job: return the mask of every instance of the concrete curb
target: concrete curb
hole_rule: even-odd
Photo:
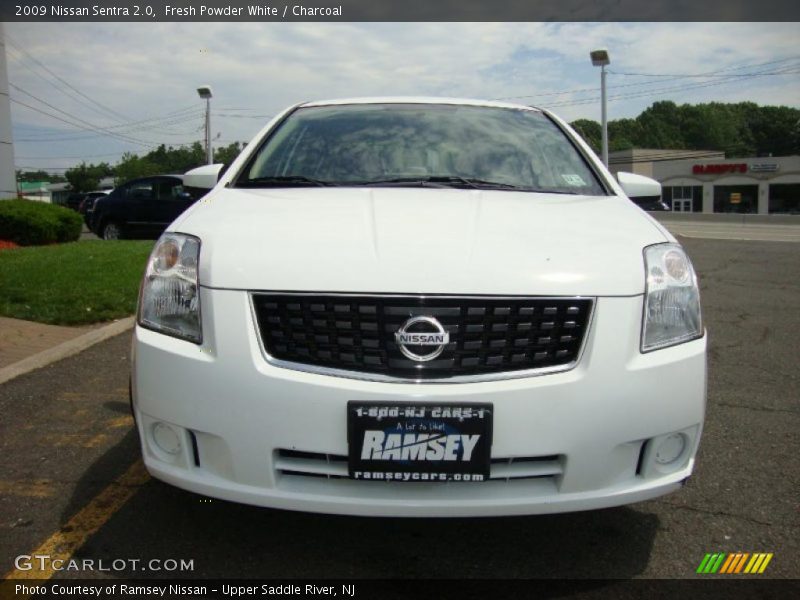
[[[124,332],[132,328],[135,322],[135,317],[128,317],[94,330],[10,365],[0,370],[0,385],[16,377],[48,365],[59,360],[76,354],[94,345]]]

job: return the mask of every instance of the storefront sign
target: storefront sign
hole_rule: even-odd
[[[747,165],[744,163],[739,163],[737,164],[701,164],[693,166],[693,174],[716,174],[739,173],[747,173]]]
[[[731,193],[730,196],[730,203],[733,204],[740,204],[742,200],[742,198],[741,193]]]
[[[754,163],[750,165],[750,172],[774,172],[778,171],[779,165],[776,163]]]

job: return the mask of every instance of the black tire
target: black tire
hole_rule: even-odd
[[[123,227],[118,223],[114,221],[105,221],[99,231],[101,239],[108,240],[117,240],[124,239]]]

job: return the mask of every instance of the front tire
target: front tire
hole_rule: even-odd
[[[104,224],[101,231],[101,238],[105,240],[118,240],[123,239],[123,231],[121,226],[117,223],[112,221]]]

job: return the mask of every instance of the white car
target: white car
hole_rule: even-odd
[[[628,199],[660,194],[657,181],[621,173],[618,184],[570,126],[545,110],[505,103],[425,98],[385,98],[306,103],[291,107],[267,125],[220,178],[211,192],[174,222],[153,249],[142,285],[133,344],[132,402],[146,467],[154,477],[202,495],[267,507],[338,514],[429,517],[533,514],[595,509],[650,499],[678,489],[692,473],[705,415],[706,345],[696,277],[688,257],[667,231]],[[215,180],[219,166],[201,168],[194,175]]]

